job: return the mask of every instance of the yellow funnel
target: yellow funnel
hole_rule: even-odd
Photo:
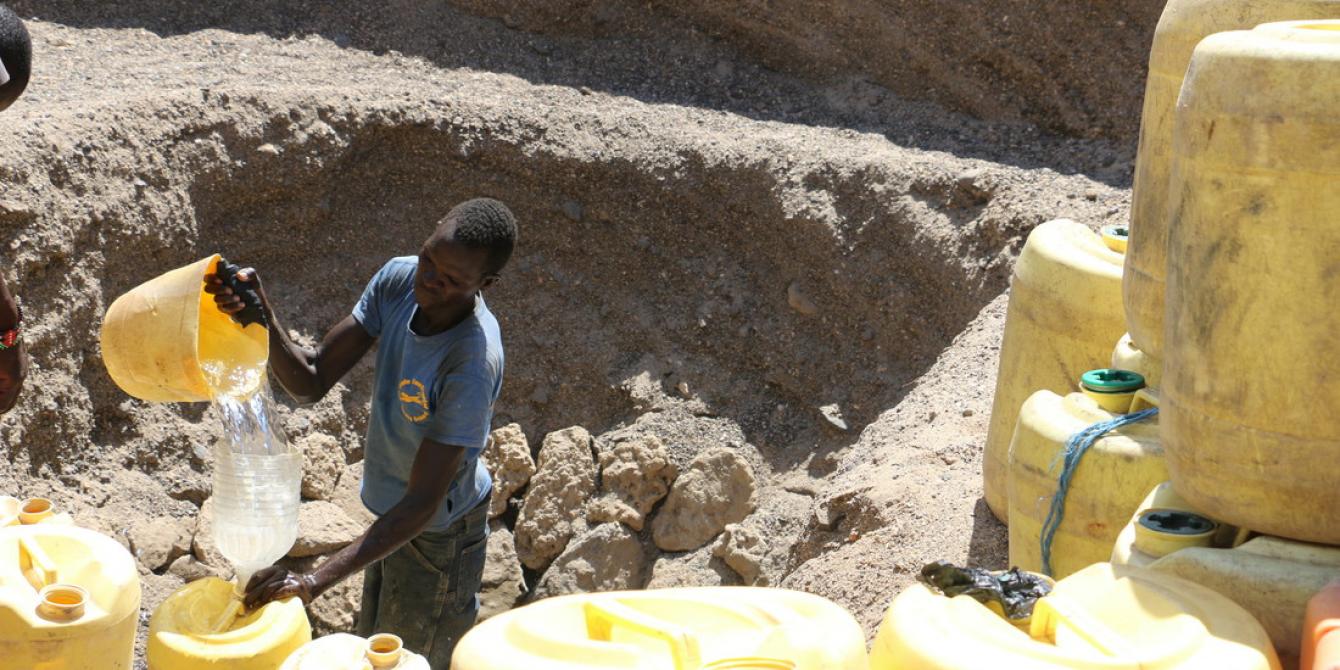
[[[130,395],[143,400],[161,402],[189,402],[210,400],[214,390],[236,393],[238,388],[222,389],[219,372],[232,376],[239,371],[256,371],[243,376],[256,382],[268,359],[268,333],[264,326],[255,324],[243,327],[215,306],[212,296],[203,291],[205,275],[214,273],[221,257],[215,254],[190,265],[171,271],[138,286],[115,300],[104,317],[100,336],[103,360],[111,377],[120,388]],[[207,370],[216,372],[207,378]]]

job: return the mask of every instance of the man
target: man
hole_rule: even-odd
[[[331,329],[314,350],[294,344],[280,325],[254,270],[242,270],[237,277],[255,292],[270,329],[270,369],[286,390],[301,403],[317,402],[379,340],[361,494],[364,504],[378,517],[363,535],[307,575],[273,567],[258,572],[247,585],[246,606],[257,607],[269,601],[295,596],[307,603],[354,572],[364,568],[365,582],[357,632],[364,636],[383,631],[401,636],[408,648],[427,657],[434,670],[447,670],[454,645],[475,621],[485,556],[490,475],[478,459],[489,434],[493,406],[501,387],[504,360],[498,324],[483,301],[482,291],[492,285],[509,259],[516,240],[516,222],[505,204],[483,197],[453,207],[421,247],[417,257],[392,258],[372,279],[351,314]],[[207,286],[221,310],[232,315],[245,308],[244,299],[210,276]]]
[[[27,353],[20,337],[21,315],[17,303],[0,274],[0,413],[8,412],[16,404],[28,367]],[[7,7],[0,5],[0,111],[7,109],[24,91],[29,80],[31,59],[31,39],[23,23],[15,13]]]

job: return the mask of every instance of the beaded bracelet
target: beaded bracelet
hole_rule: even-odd
[[[21,330],[20,326],[23,318],[21,306],[16,306],[18,318],[16,326],[0,334],[0,351],[4,351],[13,348],[18,342]]]

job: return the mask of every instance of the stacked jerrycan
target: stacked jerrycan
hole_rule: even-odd
[[[1063,490],[1060,483],[1068,442],[1087,428],[1157,404],[1157,399],[1144,389],[1141,375],[1121,370],[1096,370],[1085,373],[1080,382],[1082,392],[1064,396],[1042,389],[1025,401],[1009,451],[1009,565],[1062,578],[1094,563],[1107,561],[1116,537],[1150,488],[1167,479],[1167,471],[1155,417],[1114,429],[1092,443],[1083,454]],[[1054,513],[1054,529],[1046,538],[1049,565],[1044,566],[1044,527]],[[1063,507],[1055,508],[1057,495],[1064,496]]]
[[[893,601],[879,630],[870,653],[870,670],[978,670],[984,668],[1115,670],[1157,669],[1162,670],[1277,670],[1281,667],[1264,631],[1250,615],[1224,596],[1183,579],[1139,568],[1098,563],[1057,582],[1050,593],[1035,601],[1031,618],[1024,626],[1006,619],[967,595],[949,598],[921,584],[911,586]]]
[[[57,513],[51,500],[43,498],[30,498],[23,500],[10,496],[0,496],[0,527],[41,524],[58,525],[73,525],[73,520],[69,513],[63,512]]]
[[[224,439],[214,448],[213,531],[215,544],[234,567],[237,585],[212,578],[188,584],[161,604],[151,620],[147,662],[152,670],[188,670],[192,668],[226,668],[230,670],[275,670],[289,655],[311,639],[311,629],[300,601],[274,602],[251,614],[242,611],[239,588],[252,572],[285,556],[296,537],[301,475],[301,455],[289,447],[271,418],[273,407],[264,369],[268,358],[268,333],[254,297],[238,318],[221,313],[204,289],[204,278],[211,273],[233,282],[235,269],[224,265],[216,254],[148,281],[118,298],[107,311],[101,333],[103,357],[111,378],[127,393],[144,400],[160,402],[214,401],[224,424]]]
[[[327,636],[310,642],[289,656],[278,670],[431,670],[426,658],[403,648],[403,641],[398,636],[387,634],[374,635],[367,639],[343,633]]]
[[[983,463],[985,500],[992,511],[1002,521],[1008,521],[1009,505],[1007,489],[1009,445],[1021,407],[1029,395],[1041,389],[1063,394],[1075,389],[1074,381],[1083,372],[1100,364],[1109,356],[1111,344],[1124,332],[1120,286],[1125,238],[1116,231],[1106,231],[1103,237],[1076,221],[1053,220],[1036,227],[1029,236],[1014,269],[997,380]]]
[[[451,670],[588,670],[604,668],[614,670],[866,670],[867,660],[863,630],[846,610],[820,597],[795,591],[757,587],[706,587],[574,595],[550,598],[492,617],[465,634],[453,653]]]
[[[43,522],[0,529],[0,666],[7,668],[96,668],[100,670],[131,670],[132,664],[141,593],[137,565],[128,551],[114,540],[94,531],[65,524]]]
[[[1123,296],[1130,333],[1114,355],[1113,367],[1141,372],[1154,387],[1161,386],[1158,371],[1164,352],[1164,303],[1168,236],[1173,190],[1169,186],[1173,149],[1175,107],[1195,46],[1208,35],[1224,31],[1248,29],[1262,23],[1298,19],[1340,18],[1340,0],[1170,0],[1162,13],[1151,50],[1133,188],[1129,246],[1123,281]]]

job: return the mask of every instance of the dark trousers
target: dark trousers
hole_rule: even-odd
[[[358,635],[365,637],[380,633],[392,633],[403,639],[405,648],[427,658],[433,670],[449,670],[452,652],[457,642],[474,624],[479,610],[478,593],[486,560],[488,498],[444,531],[423,533],[388,556],[365,569],[362,604],[358,620]]]

